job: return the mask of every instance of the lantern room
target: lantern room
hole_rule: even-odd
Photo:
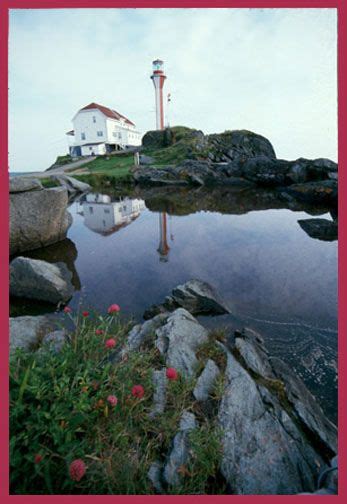
[[[156,74],[163,74],[163,66],[164,62],[162,60],[156,59],[158,60],[153,61],[152,66],[153,64],[153,73]]]

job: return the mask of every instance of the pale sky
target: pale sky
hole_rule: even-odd
[[[170,124],[199,128],[207,134],[235,129],[249,129],[270,139],[278,158],[290,159],[327,157],[337,161],[337,118],[336,9],[53,9],[31,10],[11,10],[9,59],[10,171],[44,170],[53,163],[57,155],[67,153],[66,132],[72,128],[71,119],[78,110],[93,101],[115,109],[132,120],[142,132],[155,128],[154,91],[150,78],[152,59],[164,59],[167,78],[164,90],[171,93]]]

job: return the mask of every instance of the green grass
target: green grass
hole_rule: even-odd
[[[155,418],[150,417],[153,399],[152,372],[165,366],[163,359],[153,343],[129,353],[127,358],[113,364],[108,357],[113,350],[105,348],[105,340],[112,337],[117,340],[116,349],[122,349],[131,325],[117,316],[102,317],[92,311],[88,318],[74,317],[76,328],[59,354],[46,347],[33,354],[18,350],[10,359],[10,485],[12,494],[150,494],[155,492],[147,476],[150,465],[157,460],[164,461],[171,448],[183,410],[187,409],[196,412],[200,427],[191,434],[191,460],[182,470],[180,489],[168,488],[166,493],[218,493],[223,487],[214,484],[221,458],[220,434],[214,420],[205,417],[191,394],[197,379],[184,379],[181,375],[177,381],[168,381],[166,410],[163,414]],[[78,482],[71,481],[68,469],[74,459],[82,459],[88,467],[85,476]],[[131,390],[134,384],[141,384],[146,392],[140,400],[132,396]],[[116,407],[111,407],[106,400],[110,394],[119,398]],[[37,464],[34,460],[38,453],[43,459]],[[95,329],[103,329],[103,335],[95,335]]]
[[[121,183],[126,184],[132,183],[132,177],[130,173],[130,169],[134,163],[134,154],[125,153],[124,154],[120,154],[108,156],[99,156],[84,167],[85,173],[78,173],[81,169],[77,169],[75,174],[73,171],[68,174],[77,179],[90,184],[94,188],[109,186]]]
[[[121,155],[105,156],[100,156],[86,165],[86,169],[87,169],[89,173],[100,173],[122,178],[121,177],[125,175],[123,174],[129,173],[129,169],[134,165],[134,154],[119,154]]]
[[[57,181],[54,180],[50,177],[46,177],[48,178],[41,178],[40,181],[41,183],[44,188],[49,188],[56,187],[60,185]]]

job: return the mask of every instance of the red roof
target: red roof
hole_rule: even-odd
[[[108,117],[119,120],[122,119],[127,123],[132,125],[134,126],[136,125],[127,118],[121,114],[114,110],[104,106],[98,104],[93,102],[79,110],[99,109],[98,110],[100,111],[105,115]]]

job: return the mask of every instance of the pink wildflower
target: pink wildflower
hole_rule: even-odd
[[[88,317],[89,316],[89,312],[87,311],[83,311],[82,314],[83,317]]]
[[[111,406],[115,407],[117,405],[118,401],[117,397],[113,395],[109,395],[107,398],[107,400]]]
[[[168,368],[166,371],[166,377],[170,380],[175,381],[173,380],[177,380],[178,376],[178,374],[175,368]]]
[[[108,314],[112,314],[116,313],[120,311],[120,308],[118,304],[113,304],[109,306],[108,310]]]
[[[96,335],[101,335],[105,332],[101,329],[96,329],[95,332]]]
[[[70,307],[66,306],[65,306],[63,310],[65,314],[66,313],[71,313],[72,311]]]
[[[145,392],[143,386],[141,385],[134,385],[132,388],[131,392],[134,397],[141,399],[144,395]]]
[[[106,340],[105,344],[106,348],[114,348],[116,344],[116,340],[114,338],[110,338]]]
[[[69,473],[72,480],[75,481],[79,482],[85,474],[86,472],[86,466],[83,460],[81,459],[76,459],[70,464],[69,469]]]

